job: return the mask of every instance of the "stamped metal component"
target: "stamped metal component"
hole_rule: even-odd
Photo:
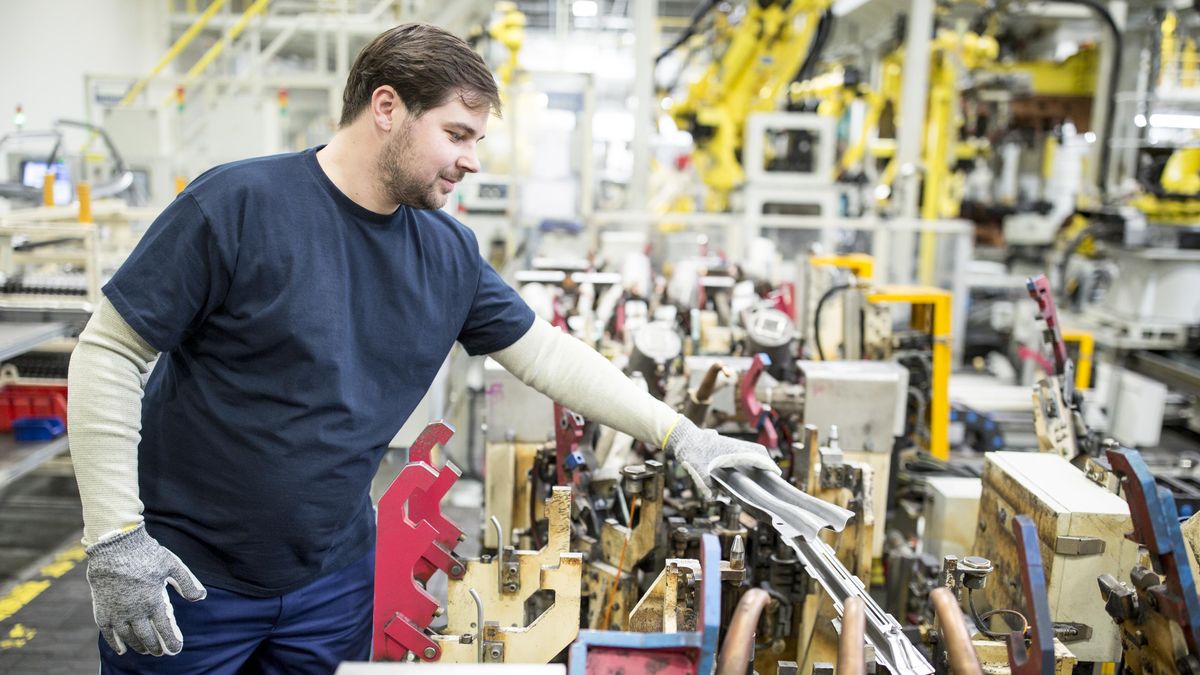
[[[713,480],[754,516],[773,521],[774,528],[787,538],[799,536],[814,540],[821,529],[828,527],[840,532],[854,514],[850,511],[811,496],[792,486],[776,474],[758,469],[733,470],[722,468],[712,471]]]
[[[866,641],[874,650],[877,663],[897,675],[928,675],[934,672],[933,667],[904,635],[898,622],[875,602],[861,580],[849,572],[837,558],[833,550],[816,536],[822,528],[829,527],[836,531],[843,530],[853,513],[804,493],[773,473],[755,469],[745,470],[718,469],[713,471],[713,479],[716,485],[740,503],[745,510],[759,519],[769,521],[790,548],[794,550],[810,576],[816,580],[833,601],[836,610],[841,617],[847,598],[861,598],[866,621],[865,630]]]

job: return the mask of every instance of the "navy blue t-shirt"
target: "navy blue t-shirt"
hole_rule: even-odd
[[[138,480],[149,533],[178,555],[204,584],[266,598],[294,590],[365,555],[374,543],[374,516],[368,488],[387,446],[424,394],[456,340],[474,355],[508,348],[532,326],[533,312],[480,256],[473,233],[444,212],[401,207],[391,215],[372,213],[342,194],[321,170],[314,150],[247,160],[216,167],[196,179],[154,222],[127,261],[102,291],[133,329],[162,354],[145,388]]]

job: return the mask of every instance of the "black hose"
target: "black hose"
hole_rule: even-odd
[[[793,79],[794,82],[802,82],[812,77],[812,72],[815,68],[823,51],[833,33],[835,17],[831,8],[823,13],[816,28],[816,35],[803,63]]]
[[[710,0],[696,9],[692,16],[690,24],[678,38],[670,45],[663,50],[655,59],[654,64],[657,65],[672,52],[687,42],[690,38],[694,36],[700,23],[707,14],[719,4],[721,0]]]
[[[986,626],[985,621],[995,615],[1014,615],[1020,618],[1023,624],[1021,631],[1022,635],[1028,630],[1029,624],[1027,619],[1023,614],[1016,610],[1008,609],[1000,609],[992,610],[980,615],[975,608],[973,598],[973,589],[968,588],[968,605],[973,620],[976,626],[979,630],[990,638],[995,639],[1002,640],[1007,637],[1008,633],[999,633],[989,630]]]
[[[989,3],[983,10],[972,19],[969,30],[980,35],[984,34],[987,29],[988,24],[991,19],[997,12],[997,6],[993,3]]]
[[[1120,78],[1123,49],[1123,40],[1121,32],[1107,8],[1097,0],[1058,0],[1064,3],[1084,6],[1092,10],[1107,26],[1113,37],[1114,49],[1108,85],[1107,100],[1108,113],[1106,117],[1100,140],[1102,144],[1099,165],[1099,187],[1102,199],[1107,199],[1107,186],[1115,112],[1115,99]]]
[[[820,360],[824,361],[825,357],[821,343],[820,336],[820,318],[824,304],[835,294],[851,287],[850,283],[844,283],[833,286],[822,295],[817,304],[814,312],[813,329],[813,337],[818,355]]]

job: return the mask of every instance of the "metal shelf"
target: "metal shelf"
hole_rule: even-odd
[[[66,434],[47,442],[16,442],[11,433],[2,433],[0,437],[0,490],[3,490],[6,486],[34,470],[67,449],[68,441]]]
[[[11,433],[2,433],[0,437],[0,490],[63,452],[68,446],[66,434],[47,442],[16,442]],[[0,322],[0,361],[8,360],[31,350],[49,341],[66,335],[69,329],[68,324],[59,322],[35,323]]]
[[[29,351],[53,339],[65,336],[68,331],[68,325],[64,323],[53,322],[47,323],[34,323],[0,322],[0,361],[4,361]]]

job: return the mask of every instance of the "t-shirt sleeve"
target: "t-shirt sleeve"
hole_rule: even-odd
[[[471,355],[487,354],[509,347],[529,330],[534,320],[534,313],[514,289],[503,280],[490,264],[481,259],[481,269],[475,296],[468,316],[457,339]]]
[[[127,323],[148,343],[160,352],[170,351],[183,342],[224,299],[229,289],[236,252],[236,238],[232,233],[233,224],[225,224],[225,230],[214,227],[192,195],[185,192],[169,205],[151,225],[126,261],[102,290]]]

